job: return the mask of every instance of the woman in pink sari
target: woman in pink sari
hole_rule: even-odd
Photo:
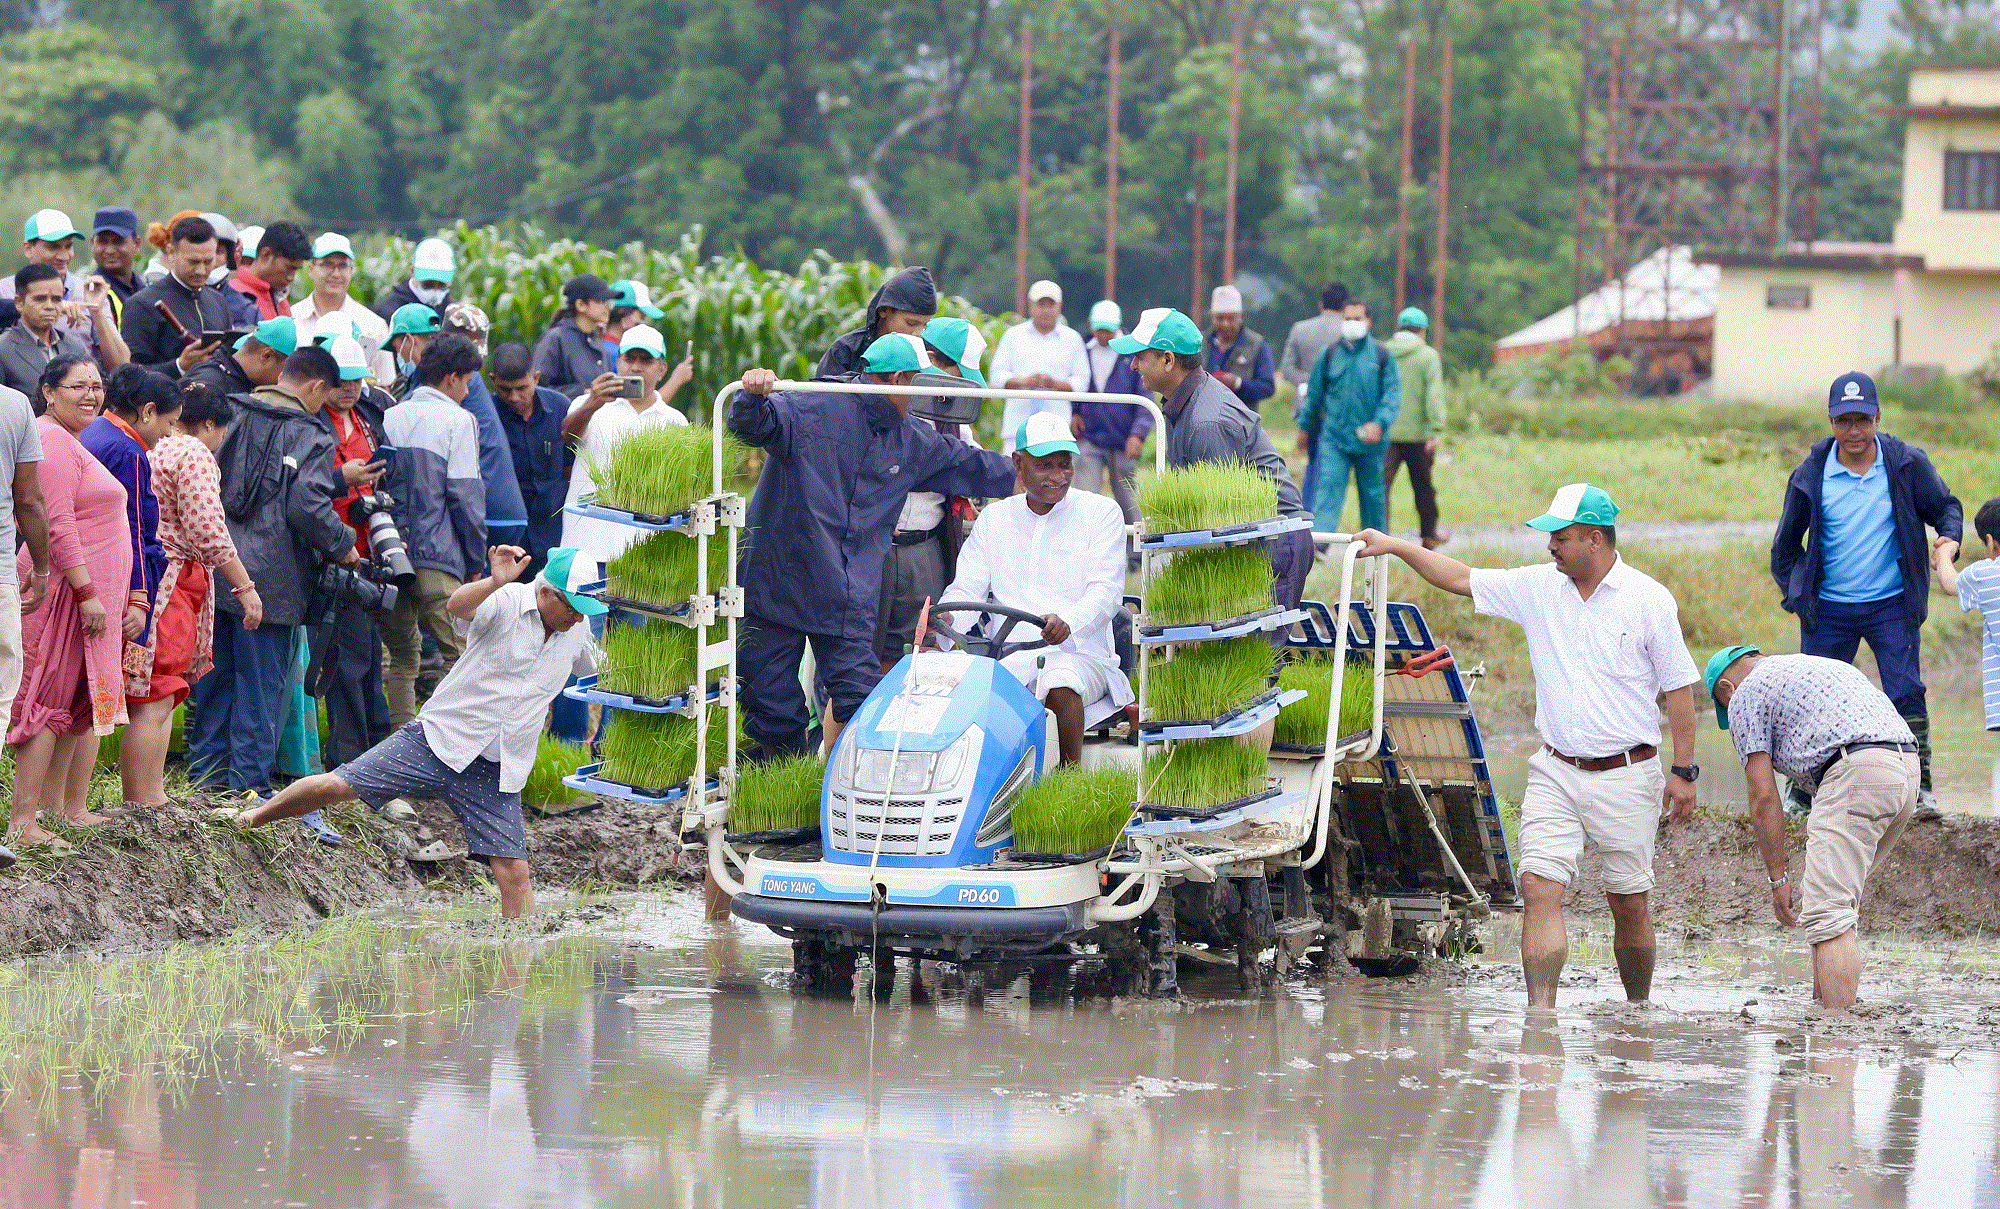
[[[125,521],[127,490],[80,444],[76,436],[101,413],[105,388],[95,364],[87,358],[63,356],[51,360],[39,384],[38,427],[45,455],[39,469],[48,513],[51,559],[57,574],[43,606],[23,617],[23,678],[5,741],[15,749],[15,778],[9,837],[64,849],[68,844],[38,824],[36,815],[46,809],[77,825],[94,825],[104,820],[88,810],[89,788],[101,738],[127,721],[123,688],[123,634],[107,609],[124,617],[132,568],[132,540]]]

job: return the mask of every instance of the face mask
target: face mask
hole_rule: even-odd
[[[1369,328],[1366,320],[1354,319],[1343,319],[1341,326],[1342,336],[1344,340],[1351,342],[1358,342],[1368,335]]]
[[[414,380],[418,363],[398,357],[397,363],[399,376],[407,380]]]
[[[449,291],[449,286],[436,286],[429,283],[412,281],[412,292],[420,303],[435,308],[441,304]]]

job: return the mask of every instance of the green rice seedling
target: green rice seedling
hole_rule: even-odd
[[[713,433],[708,427],[698,426],[659,426],[640,429],[619,443],[607,459],[600,460],[586,452],[582,456],[597,487],[597,500],[607,506],[649,515],[666,516],[678,513],[713,490]],[[723,463],[726,479],[732,475],[745,449],[741,442],[725,431],[723,441]]]
[[[543,734],[538,741],[536,758],[522,792],[524,803],[543,807],[571,805],[585,800],[584,794],[563,784],[562,778],[574,774],[579,767],[590,762],[590,753],[584,745],[567,742],[549,734]]]
[[[599,672],[599,687],[607,691],[642,697],[663,698],[686,692],[695,682],[697,674],[697,635],[693,629],[670,620],[649,620],[639,625],[615,623],[607,628],[601,646],[605,658]]]
[[[1329,659],[1305,659],[1288,663],[1278,674],[1281,689],[1306,689],[1307,697],[1282,709],[1277,720],[1273,742],[1290,746],[1316,747],[1326,743],[1325,727],[1337,664]],[[1337,738],[1366,730],[1372,725],[1374,692],[1372,659],[1349,659],[1342,673],[1342,698]]]
[[[1148,751],[1144,774],[1147,803],[1183,808],[1207,808],[1259,793],[1264,789],[1268,763],[1261,747],[1248,745],[1234,738],[1174,742]]]
[[[1135,782],[1130,768],[1110,766],[1087,769],[1079,765],[1060,766],[1023,791],[1011,813],[1015,850],[1030,853],[1088,853],[1113,843],[1132,813]]]
[[[605,727],[599,745],[604,762],[599,774],[606,780],[647,788],[666,788],[680,785],[690,779],[695,767],[696,726],[693,720],[680,715],[661,715],[619,711]],[[727,711],[710,710],[705,770],[713,774],[726,759]]]
[[[1230,640],[1178,646],[1171,660],[1153,662],[1148,671],[1147,720],[1195,720],[1215,718],[1250,701],[1268,688],[1278,653],[1264,634],[1254,634]]]
[[[1173,469],[1144,481],[1139,487],[1139,504],[1147,534],[1213,529],[1262,521],[1278,516],[1276,483],[1251,465],[1242,462],[1203,462]]]
[[[744,833],[808,827],[818,825],[825,765],[814,755],[800,754],[769,762],[750,764],[741,769],[729,808],[729,827],[732,832]]]
[[[697,591],[698,543],[694,538],[675,532],[656,532],[635,543],[606,565],[607,590],[610,594],[666,608],[680,607]],[[729,564],[729,544],[725,535],[717,534],[708,541],[708,585],[713,592],[726,582]]]
[[[1266,610],[1273,606],[1271,565],[1267,554],[1255,546],[1199,548],[1179,553],[1144,587],[1145,623],[1154,626],[1181,625],[1232,618]]]

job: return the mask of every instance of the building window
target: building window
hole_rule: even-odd
[[[1787,310],[1809,310],[1811,303],[1811,285],[1795,284],[1766,286],[1766,309]]]
[[[2000,211],[2000,152],[1947,152],[1945,156],[1945,173],[1943,208],[1947,210]]]

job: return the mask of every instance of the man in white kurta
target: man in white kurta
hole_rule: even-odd
[[[1013,460],[1024,491],[989,505],[980,515],[959,555],[956,577],[941,598],[950,601],[991,601],[1042,617],[1048,647],[1016,652],[1001,664],[1056,714],[1062,763],[1079,761],[1086,718],[1100,718],[1135,699],[1115,654],[1110,623],[1122,603],[1127,546],[1122,510],[1112,498],[1071,490],[1077,446],[1066,421],[1050,412],[1030,415],[1017,431]],[[1016,628],[1021,640],[1033,640],[1028,630]]]
[[[1090,367],[1082,336],[1062,321],[1062,293],[1056,282],[1044,280],[1033,283],[1028,292],[1030,318],[1009,328],[1002,336],[987,372],[989,380],[1004,388],[1084,392],[1090,389]],[[1004,406],[1001,432],[1007,437],[1002,452],[1013,453],[1013,439],[1021,423],[1031,414],[1054,413],[1067,424],[1071,410],[1070,403],[1051,400],[1007,399]]]

